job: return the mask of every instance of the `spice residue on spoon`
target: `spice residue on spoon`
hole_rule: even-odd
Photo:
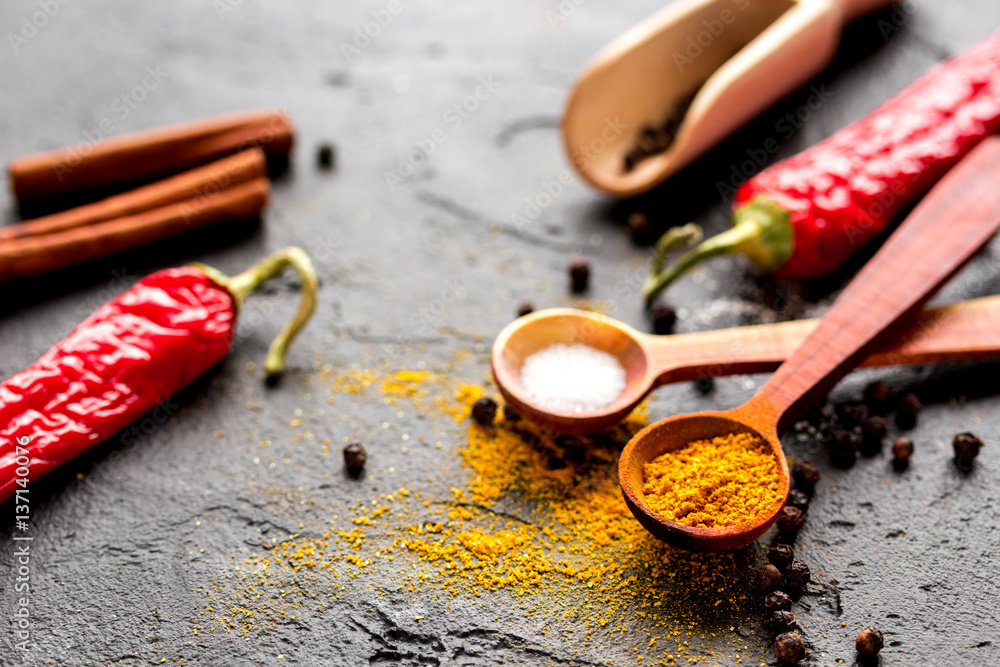
[[[692,442],[679,449],[667,452],[644,465],[644,492],[646,502],[653,511],[667,519],[683,525],[702,528],[717,528],[738,524],[760,515],[780,499],[778,465],[767,443],[750,434],[740,433]]]
[[[543,349],[531,355],[525,360],[520,373],[522,384],[529,400],[540,407],[566,413],[579,413],[595,411],[608,406],[620,396],[626,385],[626,371],[613,355],[583,344],[556,344]]]

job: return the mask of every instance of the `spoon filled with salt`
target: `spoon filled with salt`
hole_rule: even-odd
[[[763,534],[778,516],[789,490],[789,469],[778,437],[789,425],[860,362],[886,336],[898,334],[899,324],[912,321],[925,301],[945,283],[1000,229],[1000,190],[995,186],[1000,173],[1000,136],[985,140],[940,181],[899,227],[845,289],[810,334],[751,399],[742,405],[726,411],[707,411],[666,418],[643,429],[626,445],[619,460],[619,477],[627,505],[643,526],[657,537],[673,545],[696,551],[729,551],[744,546]],[[767,506],[735,523],[713,527],[684,525],[652,509],[651,503],[663,508],[659,498],[646,495],[646,468],[657,461],[660,473],[670,454],[695,444],[721,439],[731,441],[734,437],[751,440],[774,457],[775,480],[746,480],[744,484],[771,485],[774,492]]]
[[[496,383],[509,407],[539,425],[567,434],[583,434],[605,430],[622,420],[655,388],[671,383],[734,375],[775,371],[815,328],[817,320],[803,320],[663,336],[646,335],[617,320],[592,312],[556,307],[520,317],[502,330],[492,348],[492,366]],[[878,367],[1000,357],[1000,296],[988,296],[927,309],[900,335],[872,352],[860,366]]]

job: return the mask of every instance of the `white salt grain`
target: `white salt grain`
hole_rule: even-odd
[[[540,407],[564,413],[578,413],[594,411],[608,406],[620,396],[626,385],[626,373],[616,358],[610,354],[583,344],[556,344],[530,355],[523,364],[520,373],[522,385],[530,401]]]

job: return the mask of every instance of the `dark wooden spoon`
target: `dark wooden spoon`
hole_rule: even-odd
[[[886,337],[897,334],[900,327],[912,321],[926,300],[944,284],[1000,229],[1000,137],[984,141],[939,182],[846,288],[805,341],[750,400],[735,409],[674,416],[648,426],[629,441],[620,458],[619,475],[626,502],[635,516],[653,535],[675,546],[697,551],[729,551],[744,546],[760,536],[775,521],[789,489],[789,471],[778,436],[809,406],[828,391]],[[768,443],[777,462],[780,498],[761,514],[736,525],[710,529],[685,526],[658,515],[646,504],[643,492],[644,465],[668,451],[681,448],[692,441],[741,432],[748,432]]]

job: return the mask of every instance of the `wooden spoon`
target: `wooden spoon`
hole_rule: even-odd
[[[817,320],[804,320],[665,336],[643,334],[616,320],[590,312],[573,309],[547,309],[515,320],[500,333],[493,346],[492,364],[495,381],[506,402],[521,415],[542,426],[564,433],[579,434],[601,431],[624,419],[650,391],[662,385],[703,378],[775,371],[817,326]],[[1000,356],[1000,296],[989,296],[927,310],[899,338],[870,354],[861,365],[871,367],[928,363]],[[520,369],[528,356],[553,344],[584,344],[613,354],[626,371],[626,389],[612,404],[599,410],[577,413],[553,411],[530,400],[520,380]]]
[[[1000,138],[994,137],[982,143],[937,184],[847,287],[803,343],[748,402],[731,410],[693,413],[664,419],[640,431],[626,446],[619,461],[619,475],[626,502],[635,516],[653,535],[679,547],[699,551],[726,551],[745,546],[764,533],[777,517],[789,490],[789,473],[779,436],[806,408],[825,393],[874,349],[881,337],[898,333],[898,325],[916,316],[922,304],[968,261],[1000,228],[1000,188],[995,187],[1000,171]],[[644,465],[666,452],[695,441],[734,433],[749,433],[768,443],[777,462],[780,497],[764,512],[736,525],[710,529],[684,526],[656,514],[644,501]]]
[[[891,0],[676,0],[610,43],[586,66],[570,93],[562,121],[563,145],[580,175],[595,187],[623,198],[651,189],[707,151],[711,147],[818,73],[833,58],[843,25],[874,10],[891,4]],[[668,150],[640,162],[626,174],[622,162],[644,126],[660,124],[694,95]]]

